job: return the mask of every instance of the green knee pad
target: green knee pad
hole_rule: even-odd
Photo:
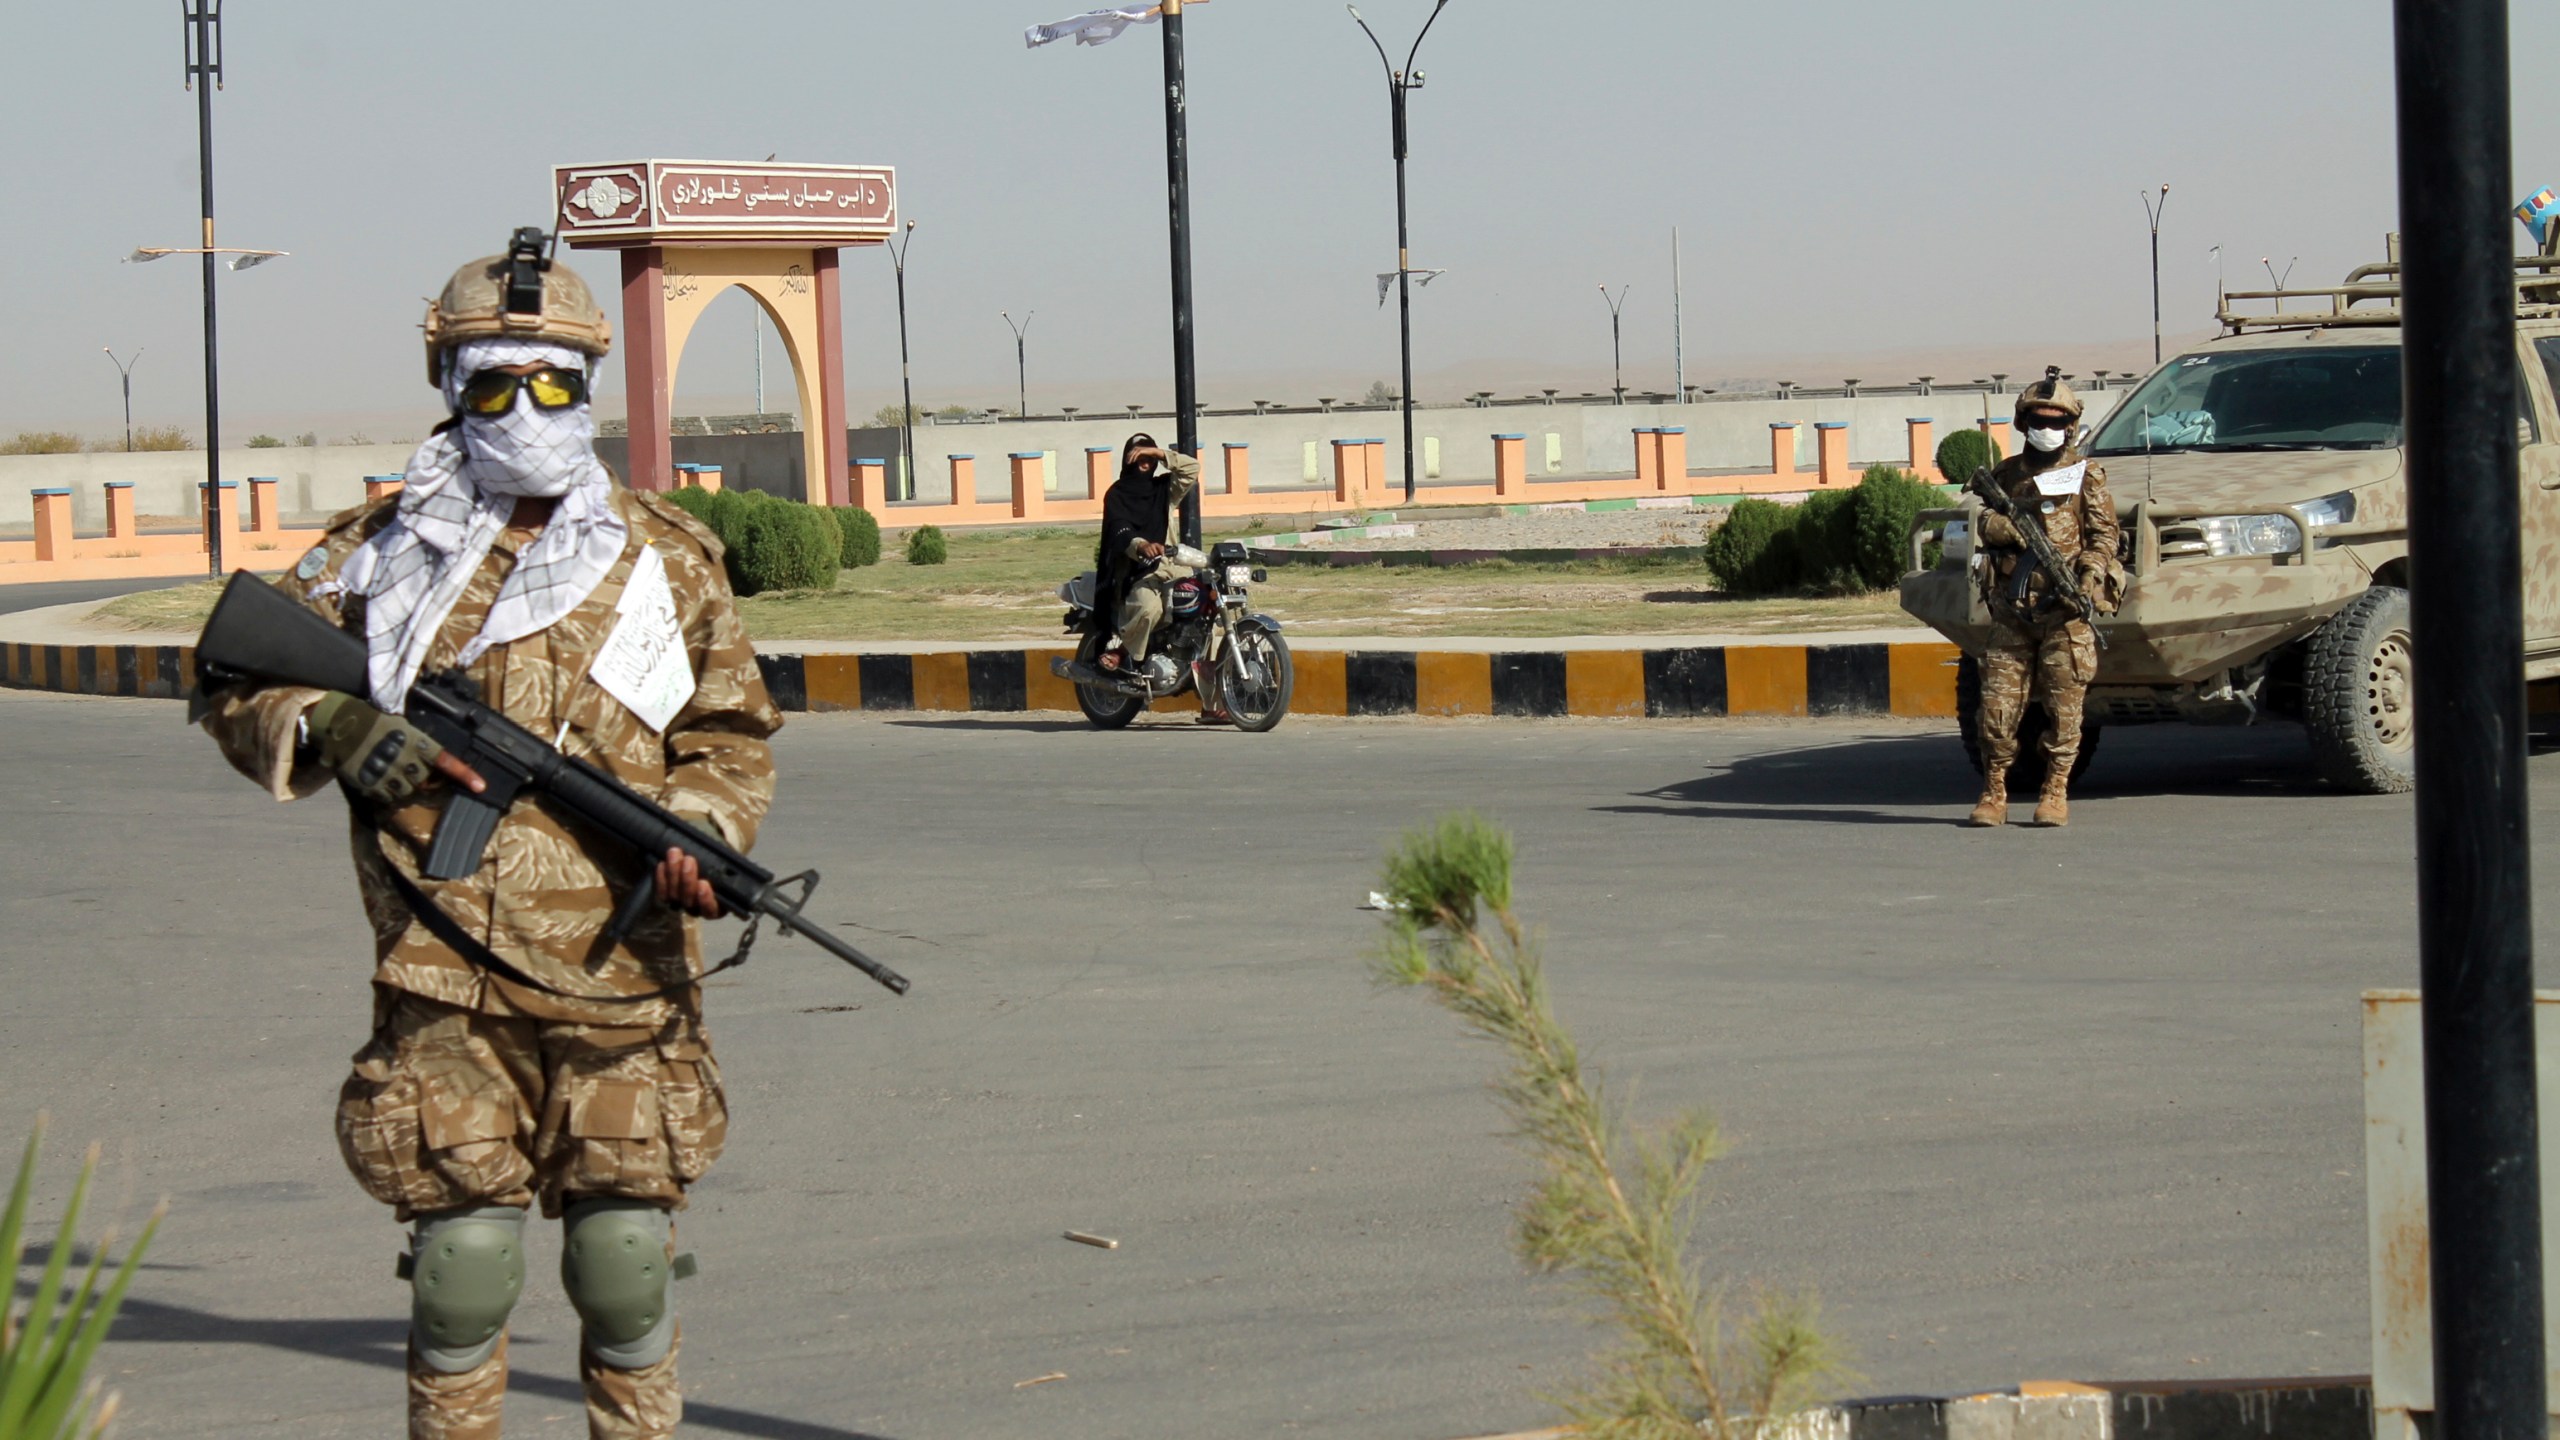
[[[459,1374],[478,1367],[495,1351],[522,1288],[525,1271],[522,1236],[526,1213],[521,1207],[480,1207],[427,1215],[417,1219],[406,1268],[413,1287],[412,1342],[423,1364],[438,1373]]]
[[[578,1200],[567,1208],[562,1268],[563,1286],[583,1322],[585,1349],[603,1364],[620,1369],[640,1369],[665,1357],[673,1343],[674,1321],[669,1301],[671,1217],[665,1209],[646,1201],[616,1198]]]

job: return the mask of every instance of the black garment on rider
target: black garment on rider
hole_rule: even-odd
[[[1102,533],[1097,554],[1096,616],[1106,629],[1117,624],[1119,607],[1133,578],[1151,567],[1151,562],[1133,561],[1126,552],[1132,539],[1162,543],[1171,528],[1171,494],[1170,473],[1161,466],[1151,474],[1125,464],[1118,479],[1108,489],[1104,499]]]

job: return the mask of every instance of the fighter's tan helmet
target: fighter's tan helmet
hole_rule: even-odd
[[[538,256],[539,247],[523,244],[527,232],[521,232],[512,252],[474,260],[457,270],[427,310],[423,328],[429,382],[441,384],[445,349],[467,340],[498,337],[555,342],[599,358],[611,349],[612,326],[581,279],[573,271]],[[512,278],[519,262],[535,267],[540,287],[539,309],[518,312],[508,308]]]
[[[2013,419],[2021,417],[2029,407],[2060,409],[2067,412],[2074,425],[2081,419],[2084,407],[2074,391],[2061,377],[2057,367],[2048,367],[2045,377],[2030,384],[2022,389],[2013,408]]]

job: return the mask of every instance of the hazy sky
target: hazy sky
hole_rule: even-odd
[[[1755,372],[1770,358],[2018,345],[2023,358],[2148,336],[2147,235],[2137,189],[2168,181],[2161,270],[2171,332],[2209,328],[2218,242],[2235,289],[2299,254],[2296,281],[2332,282],[2395,225],[2389,15],[2385,0],[2159,0],[2136,4],[1452,0],[1422,53],[1410,166],[1415,263],[1450,271],[1417,298],[1418,367],[1425,377],[1607,377],[1608,315],[1595,286],[1633,282],[1624,320],[1630,385],[1670,384],[1670,228],[1682,227],[1689,379]],[[1152,28],[1100,48],[1024,49],[1022,27],[1085,9],[1081,0],[903,0],[367,4],[229,0],[227,88],[214,100],[222,241],[292,250],[292,258],[222,279],[227,434],[378,412],[430,414],[416,335],[424,295],[519,223],[548,223],[551,164],[657,156],[891,163],[917,232],[908,276],[919,402],[1010,403],[1013,347],[998,310],[1038,311],[1030,336],[1033,401],[1170,401],[1159,46]],[[0,428],[112,425],[117,377],[99,346],[148,347],[136,373],[138,419],[201,424],[201,344],[194,262],[116,263],[135,244],[191,244],[197,206],[193,99],[181,89],[178,7],[163,0],[10,1],[0,71],[7,199],[0,202]],[[1199,363],[1213,405],[1393,375],[1397,330],[1370,277],[1393,266],[1393,195],[1384,81],[1375,54],[1332,0],[1216,0],[1189,10]],[[2560,6],[2515,6],[2517,191],[2560,181]],[[895,393],[897,331],[886,255],[846,256],[848,372],[858,415]],[[747,393],[751,348],[747,301],[726,296],[688,348],[678,409],[697,410]],[[1429,0],[1367,0],[1362,10],[1401,53]],[[789,395],[778,346],[768,347],[768,397]],[[614,258],[589,251],[577,266],[609,288]]]

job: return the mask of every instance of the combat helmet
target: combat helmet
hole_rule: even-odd
[[[2074,391],[2062,378],[2058,366],[2048,366],[2043,378],[2023,387],[2013,407],[2013,419],[2020,418],[2030,406],[2059,409],[2067,412],[2073,425],[2082,418],[2084,406]]]
[[[445,349],[467,340],[500,337],[557,343],[599,358],[611,349],[612,326],[581,279],[569,269],[556,266],[547,251],[549,237],[534,227],[516,230],[506,253],[473,260],[457,270],[427,310],[423,326],[429,382],[441,384]]]

